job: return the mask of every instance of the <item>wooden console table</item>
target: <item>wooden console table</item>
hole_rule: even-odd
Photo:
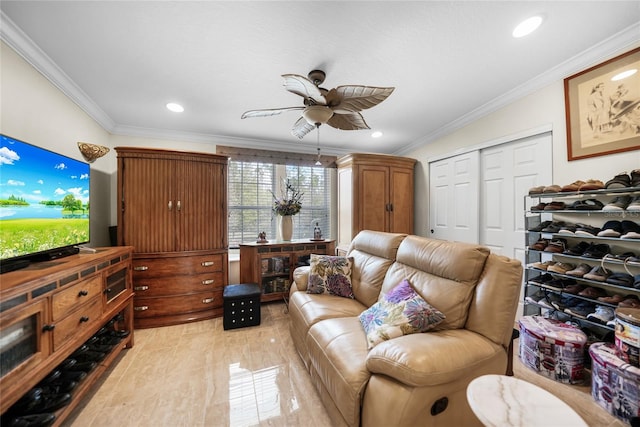
[[[122,350],[133,346],[133,295],[131,274],[132,247],[97,248],[96,253],[80,254],[45,262],[34,263],[24,269],[3,274],[0,280],[0,357],[2,364],[0,383],[2,394],[0,401],[0,412],[4,413],[23,395],[37,384],[116,316],[115,329],[130,331],[77,386],[72,393],[73,397],[69,404],[55,412],[56,418],[54,425],[60,425],[76,406],[81,399],[106,371]]]
[[[266,243],[244,243],[240,245],[240,283],[254,283],[259,285],[261,289],[261,302],[281,300],[286,297],[293,279],[293,272],[297,266],[307,265],[306,261],[311,254],[335,255],[335,240],[328,240],[312,241],[308,239],[301,239],[289,241],[270,241]]]

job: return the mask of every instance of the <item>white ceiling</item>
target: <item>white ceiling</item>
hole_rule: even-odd
[[[384,131],[384,137],[372,140],[369,131],[340,131],[323,125],[320,140],[324,152],[361,152],[400,153],[426,143],[542,87],[595,64],[640,41],[640,1],[408,1],[20,1],[2,0],[2,39],[15,49],[112,133],[204,141],[253,147],[313,152],[317,143],[315,131],[300,141],[289,133],[299,111],[265,118],[239,119],[245,110],[303,105],[301,98],[283,89],[281,74],[290,73],[304,75],[317,67],[328,73],[323,88],[352,84],[396,87],[394,93],[380,105],[362,112],[371,129]],[[545,20],[538,31],[520,40],[510,37],[515,24],[534,14],[544,14]],[[171,101],[184,104],[185,113],[169,113],[164,105]]]

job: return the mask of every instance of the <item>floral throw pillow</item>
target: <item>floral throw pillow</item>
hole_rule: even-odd
[[[338,256],[320,255],[312,254],[310,257],[310,272],[307,293],[316,294],[328,293],[329,294],[353,299],[354,297],[351,280],[351,273],[353,258]]]
[[[408,280],[404,279],[388,293],[382,297],[379,301],[360,314],[359,319],[366,333],[369,349],[384,341],[405,335],[431,330],[445,319],[445,315],[425,301],[411,286]]]

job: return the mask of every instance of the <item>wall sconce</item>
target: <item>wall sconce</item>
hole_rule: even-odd
[[[110,150],[109,148],[99,145],[82,142],[78,142],[78,147],[83,156],[89,163],[93,163],[97,159],[107,154]]]

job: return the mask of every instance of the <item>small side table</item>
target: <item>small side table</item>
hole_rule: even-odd
[[[471,409],[484,426],[539,427],[546,427],[553,425],[568,427],[584,427],[588,426],[580,416],[570,407],[560,399],[543,389],[537,386],[514,377],[499,375],[485,375],[472,380],[467,388],[467,399]]]

